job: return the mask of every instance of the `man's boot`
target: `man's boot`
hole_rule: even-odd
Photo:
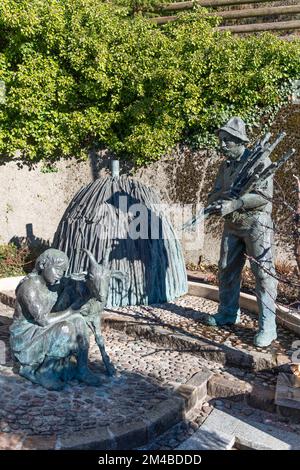
[[[271,331],[261,330],[255,335],[254,340],[254,345],[258,347],[265,347],[269,346],[272,342],[273,341],[277,338],[277,334]]]
[[[270,345],[277,337],[275,314],[270,311],[259,315],[259,329],[257,333],[254,338],[254,345],[258,347],[266,347]]]
[[[240,314],[239,312],[234,314],[228,314],[221,312],[219,312],[213,315],[209,315],[206,321],[206,324],[210,326],[219,326],[236,324],[240,323]]]

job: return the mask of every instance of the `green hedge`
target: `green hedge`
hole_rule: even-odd
[[[128,7],[92,0],[0,0],[0,79],[6,84],[6,99],[0,106],[0,160],[4,162],[18,155],[21,162],[32,164],[41,160],[47,163],[72,156],[80,159],[86,156],[91,148],[108,147],[120,157],[129,159],[140,165],[157,159],[177,142],[185,140],[202,145],[214,145],[214,128],[235,113],[244,117],[251,125],[264,109],[279,106],[291,80],[300,77],[300,41],[285,42],[270,34],[240,38],[227,33],[215,33],[213,28],[219,20],[206,17],[204,9],[180,15],[180,20],[161,27],[152,24],[140,15],[130,16]]]

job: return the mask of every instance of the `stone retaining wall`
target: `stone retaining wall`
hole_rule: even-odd
[[[78,163],[74,160],[59,163],[57,173],[44,173],[42,165],[31,171],[26,168],[19,169],[14,162],[1,167],[0,176],[0,243],[7,243],[16,237],[24,237],[28,229],[32,239],[40,241],[40,239],[51,240],[61,217],[67,205],[78,190],[91,181],[95,175],[104,173],[108,163],[104,153],[104,160],[98,159],[98,168],[94,158],[90,161]],[[205,204],[207,194],[212,186],[219,161],[215,152],[207,151],[193,151],[186,147],[178,146],[172,153],[146,168],[138,170],[135,175],[142,182],[154,188],[160,193],[162,201],[169,204],[174,203],[181,205],[199,203]],[[280,129],[287,131],[287,137],[277,150],[275,157],[279,157],[287,148],[293,146],[297,151],[293,160],[278,175],[276,187],[275,206],[275,218],[278,230],[276,234],[277,257],[293,262],[291,227],[291,219],[281,201],[281,195],[283,190],[288,203],[295,205],[295,194],[292,190],[293,181],[292,174],[300,174],[300,161],[299,157],[300,147],[299,127],[300,119],[300,105],[289,105],[280,112],[271,130],[275,135]],[[206,225],[204,241],[199,239],[192,243],[183,240],[186,260],[197,264],[199,260],[211,262],[216,262],[219,255],[219,240],[223,225],[217,220],[211,220]],[[130,168],[123,168],[123,171],[130,171]]]

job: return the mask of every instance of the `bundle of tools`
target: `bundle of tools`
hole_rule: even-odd
[[[222,200],[232,200],[240,198],[243,195],[258,190],[258,185],[261,185],[262,181],[266,180],[271,176],[295,153],[295,149],[290,149],[276,162],[271,163],[266,166],[266,159],[283,139],[287,134],[284,132],[280,132],[272,144],[268,143],[271,137],[271,133],[267,133],[262,139],[257,141],[251,150],[240,170],[238,172],[228,191],[227,191],[222,194],[222,198],[210,204],[197,213],[194,217],[184,224],[182,228],[184,230],[194,227],[202,220],[213,214],[222,207]]]

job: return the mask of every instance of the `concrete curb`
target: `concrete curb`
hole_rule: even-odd
[[[100,427],[94,430],[78,432],[58,437],[55,444],[55,450],[73,450],[77,449],[84,450],[128,450],[148,444],[162,433],[182,420],[186,411],[184,398],[176,397],[165,400],[157,405],[145,415],[143,417],[140,422],[129,423],[125,425],[114,424],[108,427],[106,426]]]
[[[240,449],[267,450],[300,450],[300,445],[299,436],[294,433],[285,432],[273,426],[252,420],[249,418],[231,415],[229,411],[223,411],[214,409],[205,422],[192,436],[174,450],[228,450],[232,448],[234,444]]]
[[[64,434],[59,436],[53,435],[49,436],[31,435],[0,432],[0,450],[105,450],[126,450],[135,448],[147,444],[162,433],[182,420],[185,412],[185,400],[179,397],[175,397],[163,401],[156,406],[146,414],[140,422],[130,423],[121,426],[117,424],[109,426],[100,426],[95,429],[75,432],[71,434]]]

